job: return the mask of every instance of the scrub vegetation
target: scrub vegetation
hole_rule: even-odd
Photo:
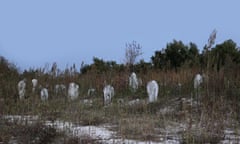
[[[126,63],[122,64],[118,64],[114,61],[107,61],[94,57],[92,64],[82,64],[79,70],[74,64],[63,70],[59,69],[56,63],[46,67],[26,70],[22,72],[5,58],[1,55],[0,63],[0,142],[7,143],[15,138],[21,143],[60,143],[57,138],[62,137],[61,143],[99,143],[99,142],[87,136],[81,139],[67,136],[53,128],[42,124],[44,120],[53,121],[59,120],[70,121],[82,125],[95,125],[110,124],[112,130],[117,132],[118,136],[124,139],[134,139],[159,142],[163,139],[169,138],[169,131],[173,131],[180,136],[179,142],[184,143],[218,143],[225,138],[224,130],[228,129],[239,130],[240,112],[240,52],[239,48],[233,40],[227,40],[222,43],[214,45],[214,41],[216,37],[216,32],[214,31],[209,38],[209,42],[200,53],[197,45],[193,43],[185,44],[181,41],[174,40],[167,44],[165,48],[155,52],[151,58],[151,62],[146,62],[137,58],[142,54],[140,44],[134,42],[126,44]],[[79,86],[79,97],[75,100],[69,100],[66,95],[56,95],[53,87],[57,84],[63,84],[67,86],[71,82],[76,82]],[[37,115],[41,118],[35,124],[29,125],[24,125],[12,122],[5,121],[3,115]],[[151,80],[156,80],[159,85],[159,92],[157,102],[151,103],[147,103],[147,99],[146,84]],[[36,90],[36,94],[32,92],[31,80],[35,77],[41,85],[48,85],[49,97],[48,101],[42,102],[39,95],[40,90]],[[103,100],[103,93],[104,81],[112,85],[115,90],[115,94],[110,105],[104,107]],[[129,88],[128,82],[128,78],[133,71],[142,79],[142,83],[135,92]],[[19,100],[17,89],[17,83],[25,77],[27,81],[26,96],[25,100]],[[193,87],[193,82],[194,76],[198,73],[206,76],[200,88],[197,92]],[[96,89],[94,95],[87,95],[89,87]],[[127,102],[138,99],[138,103],[132,105]],[[199,103],[196,102],[196,93],[200,94]],[[91,103],[83,102],[91,99]],[[182,129],[176,130],[182,125]]]

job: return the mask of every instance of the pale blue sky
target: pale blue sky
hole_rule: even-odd
[[[185,43],[194,42],[201,48],[206,44],[209,36],[213,29],[217,29],[217,36],[216,43],[220,43],[228,39],[233,39],[239,46],[240,40],[240,21],[239,17],[240,11],[240,0],[147,0],[74,0],[0,0],[0,54],[16,64],[22,69],[27,69],[30,67],[42,67],[47,63],[57,62],[60,67],[64,69],[67,64],[77,63],[78,68],[83,60],[86,63],[91,63],[94,56],[106,60],[114,60],[121,64],[124,60],[125,44],[134,40],[141,44],[143,53],[141,57],[146,61],[150,61],[150,57],[154,55],[154,51],[162,49],[166,44],[174,39],[181,40]]]

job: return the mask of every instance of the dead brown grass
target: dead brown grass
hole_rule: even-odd
[[[201,103],[199,106],[193,105],[188,107],[186,111],[182,111],[180,100],[181,98],[194,99],[192,82],[194,75],[200,71],[199,69],[184,69],[177,71],[179,72],[168,70],[169,71],[151,70],[146,72],[136,74],[143,80],[143,84],[136,93],[132,93],[128,87],[128,72],[108,72],[101,74],[92,72],[82,75],[71,76],[65,75],[62,77],[53,78],[47,75],[38,76],[39,81],[43,84],[53,85],[57,83],[62,83],[66,84],[72,81],[74,81],[80,85],[80,97],[74,101],[69,101],[64,98],[59,98],[53,94],[53,88],[50,87],[50,100],[47,102],[41,102],[38,95],[33,96],[29,90],[27,99],[23,101],[9,99],[5,98],[1,100],[1,114],[23,114],[39,115],[44,119],[52,119],[50,120],[62,119],[71,121],[85,125],[98,125],[106,123],[117,124],[118,126],[117,130],[120,136],[124,138],[133,138],[146,140],[155,139],[159,133],[156,129],[164,127],[167,121],[179,123],[187,123],[187,128],[183,135],[183,139],[185,143],[200,142],[197,138],[205,139],[204,142],[212,142],[213,139],[222,139],[223,134],[223,130],[233,124],[225,121],[239,121],[240,97],[240,81],[239,70],[231,71],[221,70],[219,73],[213,70],[209,72],[209,95],[206,94],[205,83],[201,91]],[[145,99],[147,98],[145,85],[153,79],[159,83],[160,89],[158,102],[151,104],[143,104],[132,106],[127,106],[119,105],[116,101],[120,98],[126,101],[132,100],[136,98]],[[102,91],[105,79],[108,83],[113,85],[116,91],[116,95],[113,99],[113,104],[108,107],[103,107]],[[90,98],[94,101],[92,105],[85,105],[80,101],[87,98],[87,92],[88,88],[96,88],[96,96]],[[161,110],[167,107],[174,109],[164,114],[161,113]],[[234,123],[235,127],[239,127],[239,123]],[[179,83],[182,85],[180,89],[177,88]],[[5,139],[3,134],[1,139]]]

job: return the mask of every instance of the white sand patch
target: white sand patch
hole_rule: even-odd
[[[237,130],[227,129],[225,130],[224,131],[224,136],[225,134],[224,140],[223,140],[219,143],[224,144],[231,144],[240,143],[240,137],[239,133],[240,135],[240,130]]]
[[[2,117],[10,122],[12,122],[20,124],[31,124],[37,121],[38,119],[39,121],[39,116],[27,115],[6,115],[2,116]]]
[[[69,136],[77,136],[75,137],[89,136],[94,139],[98,140],[100,142],[108,144],[119,144],[123,143],[132,144],[147,144],[145,143],[152,144],[177,144],[181,143],[181,138],[180,133],[184,131],[185,130],[187,125],[178,123],[167,123],[165,128],[161,129],[161,134],[159,134],[159,140],[158,142],[152,141],[142,141],[138,140],[124,139],[118,136],[116,131],[114,131],[108,130],[112,127],[111,125],[89,126],[84,126],[76,124],[74,124],[71,122],[70,122],[58,120],[54,121],[44,121],[45,125],[54,127],[59,131],[64,132]],[[19,115],[6,115],[1,117],[11,122],[16,122],[20,124],[31,124],[40,120],[39,116],[35,116],[27,115],[23,116]],[[225,136],[223,140],[219,143],[223,144],[236,143],[240,143],[240,130],[237,129],[235,130],[228,128],[224,131]]]

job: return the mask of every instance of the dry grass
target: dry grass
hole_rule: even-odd
[[[156,126],[157,120],[150,116],[145,116],[144,118],[141,116],[133,116],[131,117],[123,118],[119,120],[118,131],[119,135],[124,138],[131,139],[136,139],[143,140],[147,141],[156,139],[157,138],[156,131]]]
[[[2,119],[0,119],[0,125],[1,129],[0,134],[0,142],[7,143],[11,141],[14,143],[14,141],[18,143],[32,143],[37,144],[46,143],[50,143],[59,135],[60,137],[60,133],[57,133],[55,128],[48,126],[46,126],[40,122],[37,122],[31,125],[27,125],[16,123],[11,123]]]
[[[187,110],[183,110],[180,102],[181,98],[194,99],[194,91],[192,85],[192,81],[195,73],[199,71],[198,69],[181,69],[177,72],[173,71],[162,71],[152,70],[145,73],[139,73],[138,76],[143,80],[143,84],[136,93],[132,93],[128,87],[128,73],[124,72],[108,72],[101,74],[97,74],[93,72],[82,75],[71,76],[67,75],[54,78],[45,74],[38,76],[39,81],[42,85],[49,83],[50,100],[46,102],[41,102],[38,94],[32,94],[30,90],[27,93],[28,98],[23,101],[16,99],[12,99],[15,95],[16,90],[12,87],[16,87],[16,83],[10,83],[5,89],[13,89],[13,93],[9,93],[9,98],[1,96],[0,107],[0,114],[39,115],[42,119],[51,120],[61,119],[84,125],[98,125],[108,123],[117,126],[116,130],[121,137],[146,140],[153,140],[158,139],[156,135],[160,133],[158,129],[165,127],[169,122],[184,123],[188,125],[182,136],[184,143],[212,142],[216,142],[223,138],[223,130],[227,127],[231,127],[233,124],[232,122],[239,122],[240,94],[240,80],[239,71],[219,71],[221,72],[210,71],[209,86],[210,93],[207,96],[205,86],[201,90],[201,105],[188,107]],[[132,106],[118,104],[117,100],[121,98],[126,102],[138,98],[143,100],[147,98],[146,89],[145,87],[148,81],[154,79],[160,84],[159,98],[157,102],[152,104],[148,104],[144,103]],[[60,83],[66,84],[72,81],[74,81],[80,85],[80,97],[74,101],[68,101],[65,97],[60,98],[54,95],[53,85]],[[116,94],[113,100],[113,104],[104,108],[102,99],[103,95],[102,92],[104,80],[113,85],[116,91]],[[92,97],[87,97],[87,92],[88,88],[96,88],[96,96]],[[94,100],[92,105],[86,105],[80,102],[86,98]],[[0,133],[1,138],[0,142],[9,139],[7,133]],[[163,114],[161,110],[165,108],[171,108],[174,109]],[[178,83],[181,83],[181,89],[178,89]],[[239,127],[239,123],[234,123],[235,127]],[[29,82],[32,76],[27,76]],[[28,82],[28,84],[28,90],[30,87]],[[14,82],[18,80],[13,79]],[[68,141],[74,141],[74,139]]]

